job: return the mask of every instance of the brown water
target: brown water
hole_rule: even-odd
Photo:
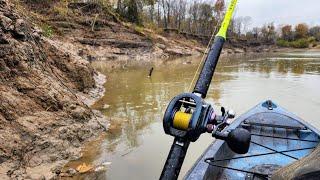
[[[110,117],[111,129],[106,135],[102,136],[96,141],[89,144],[84,152],[84,157],[79,161],[73,162],[73,166],[83,162],[96,164],[107,163],[107,172],[96,174],[98,179],[128,179],[132,180],[139,179],[158,179],[170,148],[173,138],[164,134],[161,122],[164,110],[171,98],[182,92],[187,92],[194,73],[199,62],[199,57],[177,59],[170,61],[153,63],[141,65],[128,66],[118,69],[110,70],[109,66],[102,62],[95,62],[94,66],[100,71],[107,75],[106,92],[105,96],[93,106],[103,112],[106,116]],[[301,117],[320,129],[320,52],[301,52],[267,56],[260,55],[251,57],[225,58],[219,62],[207,99],[217,108],[222,105],[234,109],[238,115],[245,112],[263,100],[270,99]],[[180,178],[184,175],[206,148],[213,140],[209,134],[203,134],[197,142],[191,144],[184,164],[181,171]],[[155,69],[151,78],[147,78],[148,70],[152,65]]]

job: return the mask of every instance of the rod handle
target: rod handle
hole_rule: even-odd
[[[161,174],[160,179],[161,180],[176,180],[178,177],[183,163],[187,152],[188,146],[189,148],[190,141],[185,140],[177,138],[175,138],[169,153],[164,167]]]

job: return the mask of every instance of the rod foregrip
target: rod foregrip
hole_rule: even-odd
[[[160,180],[175,180],[178,178],[180,171],[181,168],[187,152],[188,146],[189,148],[190,141],[184,140],[177,138],[175,138],[170,150],[169,154],[167,158],[166,162],[160,177]]]
[[[220,56],[221,51],[223,47],[225,40],[223,37],[217,36],[216,36],[212,45],[208,53],[207,57],[200,73],[199,77],[197,81],[193,92],[201,94],[202,98],[205,98],[207,94],[213,75]]]

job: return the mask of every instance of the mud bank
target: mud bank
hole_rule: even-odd
[[[44,30],[50,30],[50,38],[56,45],[72,51],[74,55],[90,61],[100,60],[105,61],[119,61],[123,62],[130,61],[148,61],[154,59],[166,59],[174,57],[197,55],[204,51],[203,47],[198,41],[191,41],[182,36],[173,36],[143,27],[136,26],[136,25],[120,21],[115,14],[106,7],[93,3],[76,3],[62,4],[54,1],[45,5],[38,3],[24,3],[20,4],[22,11],[29,15],[30,19],[37,24],[45,26]],[[57,11],[58,8],[62,11]]]
[[[147,28],[121,21],[117,15],[109,8],[98,3],[91,2],[83,3],[66,3],[51,1],[53,2],[39,3],[34,2],[20,4],[22,11],[28,15],[33,22],[42,26],[44,30],[50,35],[50,39],[55,46],[69,52],[73,56],[90,62],[95,61],[107,61],[115,66],[122,66],[128,64],[132,61],[141,62],[146,62],[155,60],[166,60],[178,57],[191,56],[196,56],[205,53],[206,45],[201,41],[180,34]],[[227,43],[222,53],[222,56],[253,53],[258,53],[275,52],[278,48],[274,46],[267,46],[263,45],[255,47],[250,47],[243,43],[231,44]]]
[[[73,159],[79,158],[82,145],[87,141],[95,137],[105,130],[108,124],[106,120],[91,110],[84,102],[90,105],[94,99],[98,98],[97,94],[102,94],[103,77],[98,75],[86,60],[78,59],[57,47],[49,40],[43,37],[40,31],[15,11],[15,6],[6,0],[0,0],[0,103],[0,179],[49,179],[58,177],[64,164]],[[85,101],[80,97],[87,97]]]

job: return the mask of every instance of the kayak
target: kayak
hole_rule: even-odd
[[[319,143],[319,138],[320,132],[315,128],[300,118],[269,100],[259,104],[233,121],[224,131],[229,131],[240,127],[249,131],[251,135],[251,140],[249,150],[246,154],[239,155],[233,152],[228,146],[226,141],[217,139],[210,145],[184,177],[186,179],[244,179],[248,180],[252,179],[270,179],[275,172],[281,168],[300,160],[302,158],[307,156],[312,153]]]

